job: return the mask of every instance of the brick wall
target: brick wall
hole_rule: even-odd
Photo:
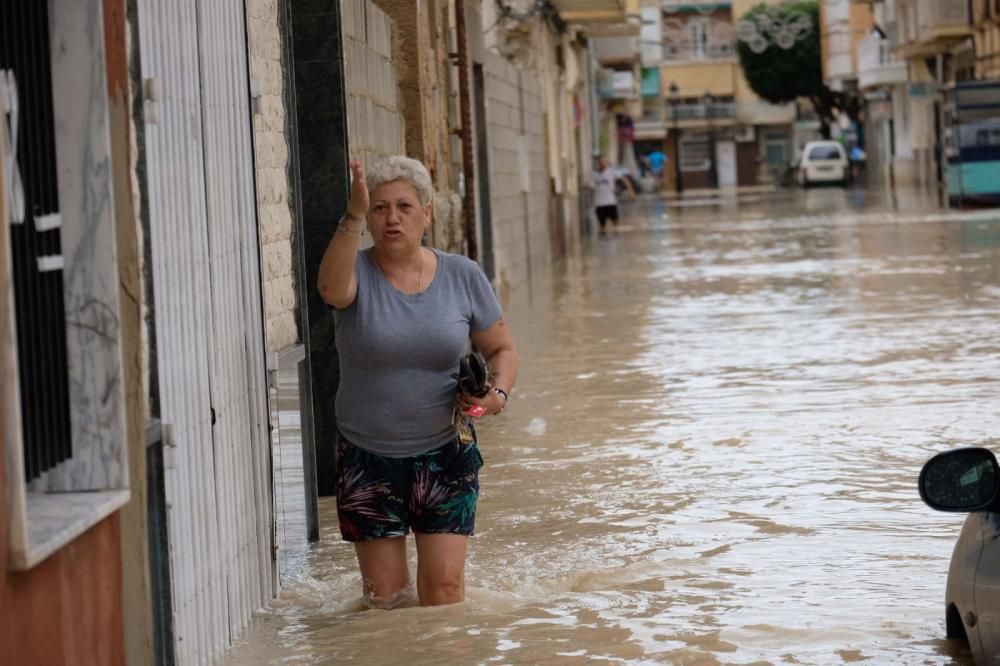
[[[548,223],[549,192],[544,121],[540,86],[533,74],[523,71],[500,56],[490,52],[486,59],[486,108],[490,172],[490,189],[496,273],[496,279],[502,289],[514,288],[527,280],[532,270],[547,265],[550,255]]]
[[[295,317],[296,297],[293,279],[292,216],[289,200],[288,158],[289,154],[286,132],[286,111],[283,94],[282,43],[279,25],[278,0],[247,0],[250,73],[255,97],[254,129],[258,206],[260,230],[263,292],[266,344],[269,351],[278,351],[294,345],[299,339]]]

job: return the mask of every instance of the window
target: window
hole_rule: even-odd
[[[128,500],[116,263],[102,33],[84,28],[101,24],[101,0],[6,0],[0,4],[0,152],[3,156],[0,183],[0,319],[6,324],[0,334],[0,371],[6,386],[0,399],[6,459],[23,473],[7,475],[10,565],[22,569],[33,566]]]
[[[832,160],[839,161],[843,159],[842,155],[842,151],[838,146],[832,145],[825,145],[821,146],[816,146],[810,149],[808,156],[808,160]]]
[[[769,167],[778,168],[786,166],[790,162],[789,149],[789,142],[786,140],[768,140],[765,145],[766,161]]]
[[[717,20],[709,18],[697,18],[689,21],[687,25],[687,57],[694,60],[731,57],[733,53],[731,27]]]
[[[71,456],[65,325],[55,149],[47,3],[15,2],[24,6],[24,13],[16,19],[9,15],[14,7],[6,6],[0,28],[0,79],[8,132],[7,189],[9,201],[13,199],[16,181],[18,203],[10,215],[11,271],[14,285],[18,375],[25,479],[29,482]]]
[[[707,133],[699,132],[689,132],[681,135],[680,140],[680,168],[682,172],[708,171],[710,164],[710,142]]]
[[[983,130],[977,133],[977,145],[982,146],[1000,146],[1000,129]]]
[[[705,58],[708,51],[708,39],[710,28],[709,19],[696,19],[688,22],[689,44],[690,57],[693,59],[700,59]]]

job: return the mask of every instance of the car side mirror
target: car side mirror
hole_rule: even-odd
[[[993,453],[985,448],[971,447],[952,450],[935,455],[923,466],[919,478],[919,490],[922,500],[933,509],[948,512],[971,512],[1000,509],[998,498],[1000,494],[1000,468]]]

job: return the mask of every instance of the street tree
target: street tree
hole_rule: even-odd
[[[748,11],[741,20],[742,24],[756,27],[754,38],[737,40],[737,53],[744,76],[752,90],[763,99],[774,104],[790,103],[803,96],[810,101],[819,118],[823,137],[829,137],[830,124],[835,118],[835,110],[845,111],[852,117],[857,117],[853,99],[844,94],[833,91],[824,83],[821,57],[819,5],[815,0],[794,0],[777,6],[760,4]]]

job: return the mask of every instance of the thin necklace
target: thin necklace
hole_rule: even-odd
[[[421,260],[418,278],[417,292],[418,294],[421,292],[423,271],[424,270],[425,256],[421,247],[419,251],[421,256]]]
[[[421,293],[423,272],[424,272],[425,256],[421,247],[420,252],[421,260],[418,275],[418,282],[416,291],[413,293],[417,294]],[[388,278],[388,273],[377,256],[373,255],[374,259],[380,270]]]

